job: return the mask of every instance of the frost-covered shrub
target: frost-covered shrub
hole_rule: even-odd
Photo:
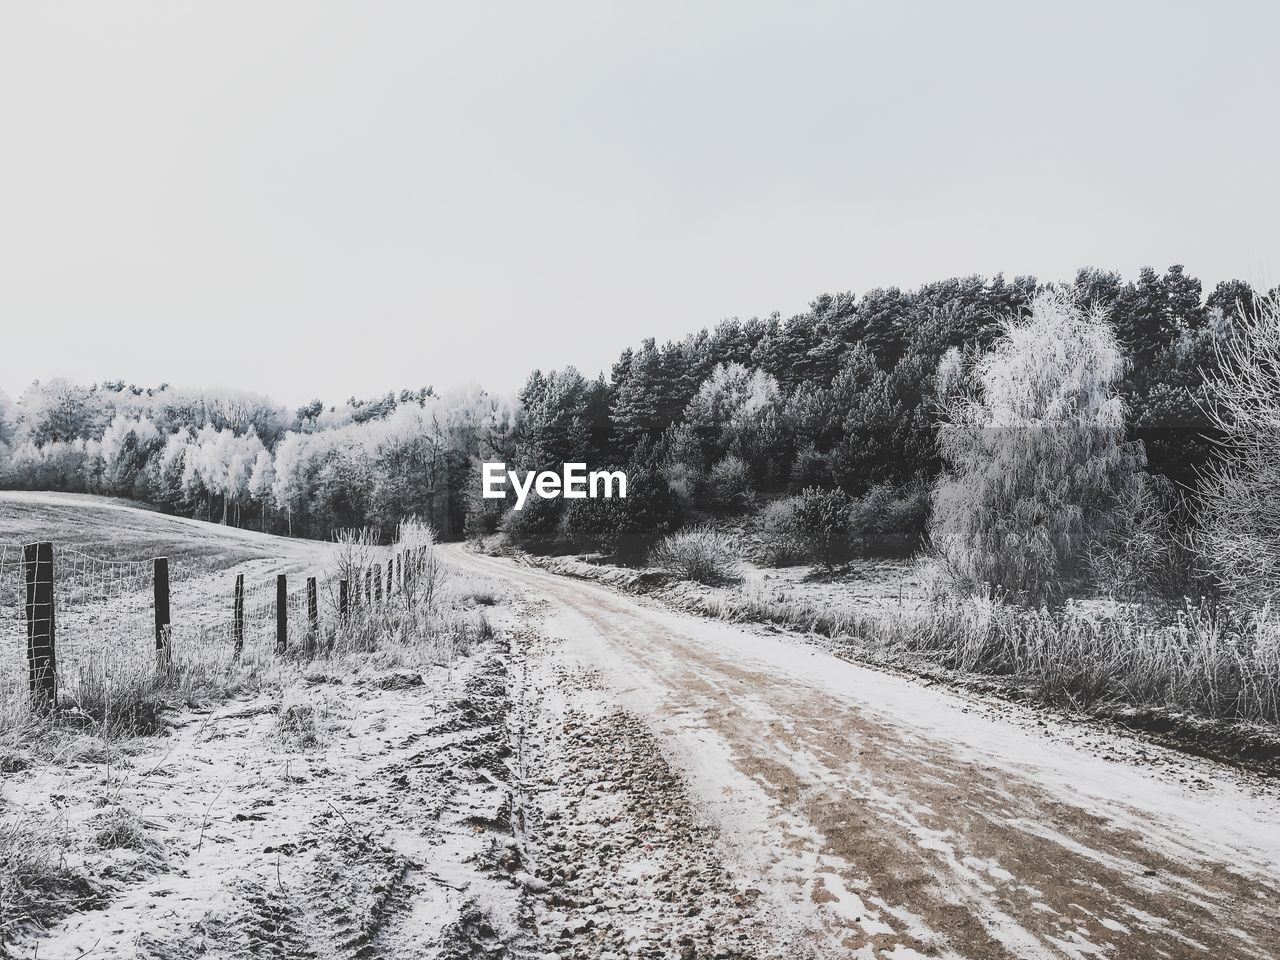
[[[486,498],[481,495],[478,488],[467,498],[467,511],[464,521],[464,533],[467,538],[473,540],[480,539],[495,533],[501,526],[504,518],[503,511],[508,505],[506,499]]]
[[[650,554],[650,562],[685,579],[713,585],[737,579],[741,558],[732,538],[725,534],[707,527],[697,527],[676,532],[660,541]]]
[[[832,474],[830,461],[826,455],[819,453],[813,444],[808,444],[799,450],[791,467],[790,478],[791,489],[797,491],[810,487],[828,487],[832,485]]]
[[[773,502],[763,511],[762,521],[763,545],[766,561],[773,566],[782,567],[803,562],[807,553],[797,530],[796,509],[799,498],[794,497]]]
[[[648,464],[626,467],[628,481],[626,498],[587,498],[568,501],[562,531],[565,538],[577,549],[603,552],[630,561],[642,559],[657,540],[679,527],[683,514],[680,502],[657,467]]]
[[[502,523],[503,532],[513,544],[535,552],[549,550],[554,546],[558,536],[565,501],[561,499],[549,499],[531,495],[520,510],[512,509],[507,513]]]
[[[881,552],[909,550],[918,545],[925,531],[929,512],[929,490],[923,482],[918,481],[900,488],[887,484],[878,484],[854,502],[851,508],[851,532],[867,549]]]
[[[728,455],[715,464],[711,469],[707,481],[707,494],[710,505],[719,512],[731,514],[742,513],[749,508],[754,498],[748,466],[741,458],[735,455]]]
[[[686,509],[692,506],[702,483],[701,473],[695,464],[679,460],[665,462],[661,468],[661,472],[674,496],[678,499],[682,507]]]
[[[1193,548],[1193,539],[1179,530],[1176,515],[1179,509],[1178,496],[1172,482],[1164,477],[1144,476],[1118,508],[1119,520],[1104,538],[1089,544],[1087,559],[1093,582],[1099,589],[1116,598],[1157,600],[1179,605],[1189,596],[1203,596],[1214,592],[1215,585]]]
[[[794,512],[794,527],[796,536],[807,557],[829,569],[847,561],[853,557],[852,528],[849,497],[840,490],[825,490],[807,487],[795,501]]]

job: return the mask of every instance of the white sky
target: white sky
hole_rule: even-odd
[[[484,2],[424,3],[14,3],[0,9],[0,386],[15,395],[36,376],[247,387],[289,402],[477,380],[496,390],[513,390],[531,368],[575,364],[590,376],[643,336],[677,337],[727,316],[797,312],[818,292],[920,283],[975,272],[1065,279],[1085,263],[1123,270],[1182,262],[1207,284],[1232,276],[1273,285],[1280,273],[1280,57],[1275,56],[1280,5],[1272,3],[896,3]]]

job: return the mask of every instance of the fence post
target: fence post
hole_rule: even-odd
[[[404,562],[403,568],[402,591],[406,597],[412,600],[413,580],[413,571],[412,554],[408,549],[403,552]]]
[[[233,598],[233,628],[234,656],[238,658],[242,654],[244,643],[244,573],[236,575]]]
[[[171,661],[171,654],[170,635],[171,637],[169,567],[168,558],[162,557],[153,559],[153,579],[155,634],[157,665],[160,670],[167,670]]]
[[[56,673],[53,546],[52,542],[44,541],[24,545],[25,601],[25,614],[27,623],[29,690],[34,708],[41,710],[48,709],[56,705]]]
[[[370,568],[366,569],[364,578],[365,582],[364,586],[365,592],[365,606],[371,606],[373,599],[373,570],[371,566]]]
[[[338,600],[339,606],[339,617],[345,623],[348,617],[349,603],[349,584],[347,579],[339,579],[339,590]]]
[[[276,587],[276,651],[279,655],[287,650],[288,641],[287,575],[278,573]]]
[[[394,567],[394,558],[389,557],[387,564],[386,591],[386,597],[389,603],[392,595]]]
[[[381,603],[382,597],[382,568],[380,563],[375,563],[373,566],[374,603]]]
[[[307,607],[309,642],[314,645],[318,640],[319,632],[319,621],[317,587],[317,577],[307,577],[306,585],[307,589]]]

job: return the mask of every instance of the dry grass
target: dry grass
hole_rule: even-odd
[[[160,846],[148,835],[146,826],[138,816],[123,806],[115,806],[109,811],[95,818],[92,839],[94,845],[103,850],[129,850],[150,858],[157,856]]]
[[[299,687],[290,687],[282,693],[276,712],[275,734],[286,747],[293,749],[307,749],[321,746],[329,740],[329,708],[323,697]]]
[[[87,876],[69,866],[60,854],[60,836],[56,825],[48,822],[37,823],[22,820],[0,824],[0,956],[7,955],[6,944],[11,943],[21,930],[32,927],[46,927],[73,912],[92,908],[103,901],[102,895]]]

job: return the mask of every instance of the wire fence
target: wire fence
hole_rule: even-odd
[[[281,561],[253,561],[217,574],[162,558],[139,560],[102,559],[48,542],[25,544],[0,539],[0,697],[25,689],[35,701],[77,696],[78,689],[114,665],[165,668],[175,651],[204,653],[215,657],[261,659],[286,652],[290,646],[312,643],[344,617],[363,608],[379,608],[412,595],[412,585],[429,561],[429,544],[402,541],[392,546],[365,548],[360,564],[312,576]]]

